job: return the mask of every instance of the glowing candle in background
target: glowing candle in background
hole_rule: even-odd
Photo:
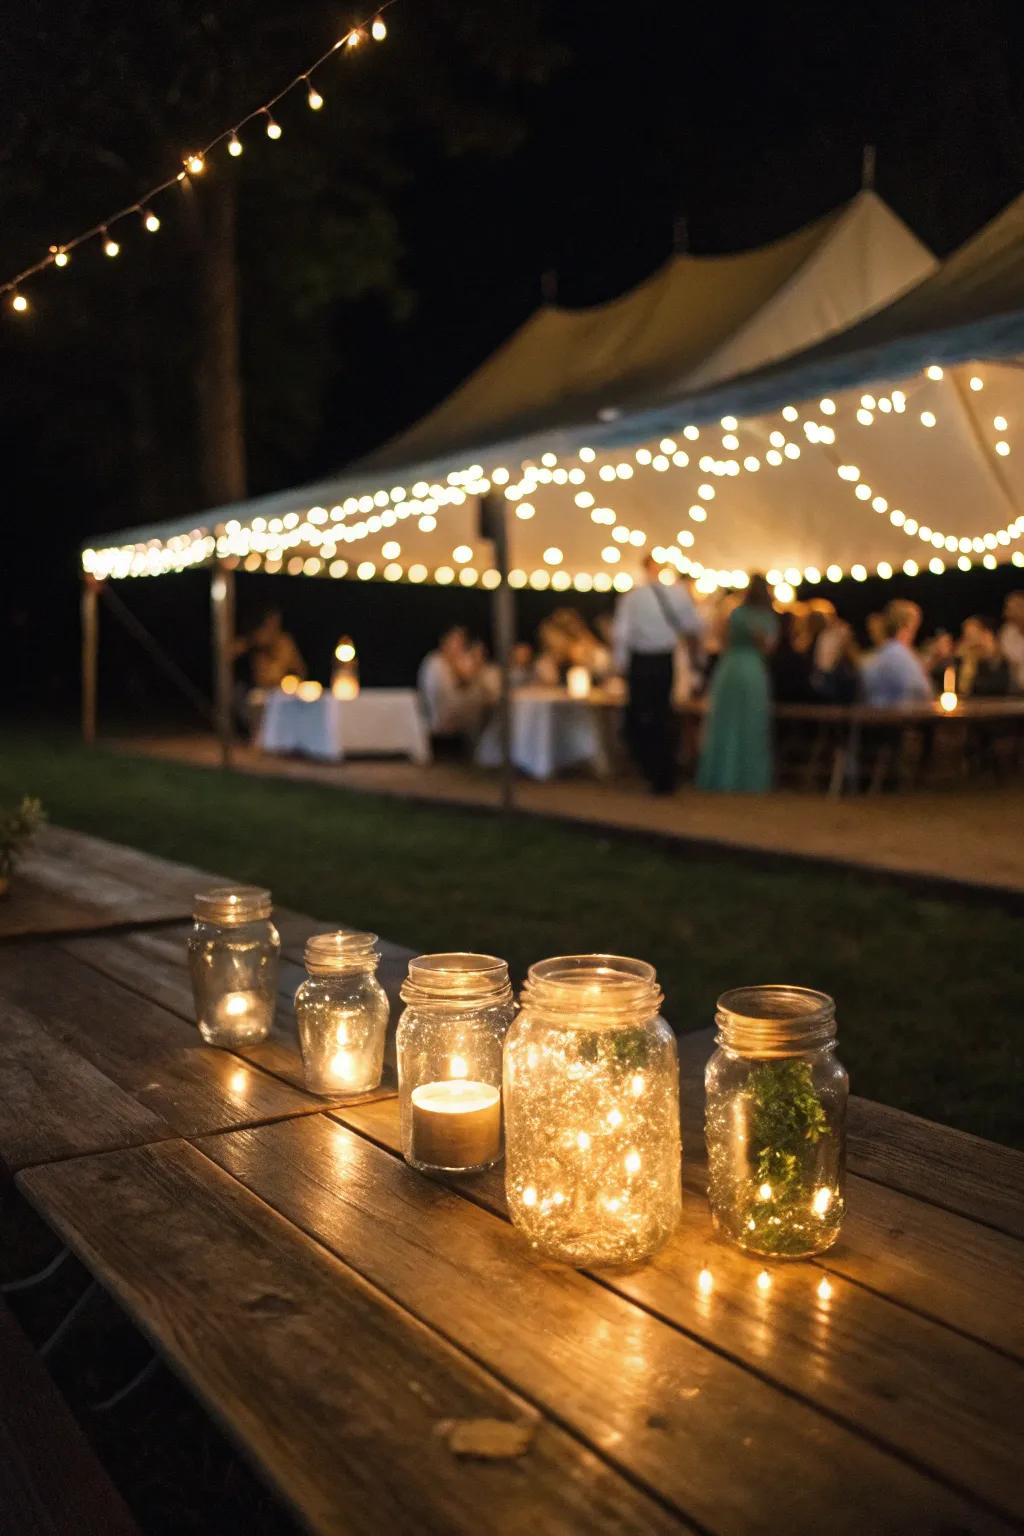
[[[566,676],[567,689],[570,697],[576,699],[585,699],[589,697],[592,684],[591,675],[587,667],[581,665],[569,667]]]
[[[958,703],[958,698],[955,690],[956,678],[955,670],[952,666],[945,669],[943,683],[943,690],[940,696],[940,707],[948,713],[956,710]]]

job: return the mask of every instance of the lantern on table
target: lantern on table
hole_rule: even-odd
[[[587,667],[582,665],[569,666],[566,676],[567,691],[571,699],[584,700],[590,696],[592,685],[591,673]]]
[[[940,698],[940,706],[946,712],[954,712],[958,706],[958,698],[956,690],[956,671],[952,666],[945,669],[943,681],[943,688]]]
[[[355,699],[359,693],[359,675],[356,648],[350,637],[342,636],[334,651],[335,660],[331,689],[333,696],[338,699]]]
[[[801,1257],[827,1250],[838,1237],[845,1209],[845,1124],[849,1077],[836,1056],[835,1004],[827,994],[796,986],[768,985],[736,989],[721,996],[717,1006],[717,1049],[706,1068],[706,1133],[711,1214],[717,1229],[748,1252],[763,1256]]]
[[[261,888],[240,886],[211,889],[194,897],[194,924],[188,940],[188,955],[199,1033],[206,1044],[228,1048],[257,1043],[267,1037],[274,1019],[280,940],[272,920],[271,892]]]
[[[305,945],[306,980],[298,987],[295,999],[296,1020],[306,1086],[311,1092],[341,1098],[361,1095],[379,1086],[389,1014],[388,998],[376,975],[380,957],[375,934],[339,931],[312,936]]]
[[[662,998],[653,967],[641,961],[604,954],[549,959],[530,967],[519,1016],[509,1033],[504,1056],[504,1099],[506,1126],[506,1192],[512,1221],[541,1253],[576,1266],[630,1264],[651,1256],[677,1228],[681,1211],[681,1162],[677,1049],[674,1036],[659,1012]]]
[[[424,955],[412,961],[401,994],[406,1006],[397,1028],[397,1054],[403,1155],[413,1167],[473,1172],[496,1163],[502,1155],[501,1085],[503,1040],[516,1011],[506,962],[496,957],[467,953]]]

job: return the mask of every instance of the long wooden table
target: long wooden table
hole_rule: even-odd
[[[652,1263],[629,1272],[576,1272],[535,1258],[507,1219],[500,1172],[454,1181],[422,1177],[401,1161],[393,1083],[362,1104],[321,1106],[301,1089],[289,1011],[284,1005],[272,1040],[240,1057],[199,1046],[191,1018],[181,928],[8,946],[0,955],[0,1082],[9,1080],[8,1018],[92,1070],[53,1070],[42,1086],[20,1090],[21,1117],[0,1111],[0,1155],[19,1163],[20,1191],[84,1262],[310,1530],[320,1533],[645,1532],[1005,1532],[1024,1524],[1024,1490],[1018,1473],[1024,1351],[1024,1155],[859,1099],[851,1105],[849,1216],[838,1246],[816,1261],[771,1265],[768,1291],[756,1285],[759,1266],[713,1236],[705,1200],[701,1078],[708,1033],[681,1040],[685,1193],[682,1229]],[[283,991],[297,979],[302,938],[318,923],[288,916]],[[408,953],[389,948],[383,968],[392,993]],[[41,1132],[21,1128],[50,1099]],[[714,1276],[710,1295],[697,1284],[704,1265]]]

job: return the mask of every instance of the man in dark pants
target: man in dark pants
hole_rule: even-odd
[[[617,666],[628,679],[629,699],[626,715],[626,731],[629,747],[653,794],[671,794],[676,784],[676,745],[672,704],[672,692],[675,649],[681,640],[692,648],[703,630],[700,616],[688,592],[678,583],[662,584],[659,563],[650,554],[644,559],[643,572],[636,585],[619,599],[614,620],[614,649]]]

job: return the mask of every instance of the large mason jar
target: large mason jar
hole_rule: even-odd
[[[412,961],[400,994],[406,1006],[397,1027],[397,1054],[403,1154],[413,1167],[471,1172],[495,1164],[502,1155],[501,1081],[503,1040],[516,1011],[506,962],[495,957],[468,953],[423,955]]]
[[[678,1066],[675,1038],[659,1012],[662,998],[653,967],[643,961],[604,954],[547,959],[531,967],[518,1016],[505,1044],[504,1095],[506,1127],[506,1193],[512,1219],[541,1253],[576,1266],[632,1264],[651,1256],[675,1230],[681,1213],[681,1161]]]
[[[836,1056],[835,1004],[827,994],[796,986],[766,985],[731,990],[719,998],[716,1015],[718,1048],[706,1067],[706,1134],[711,1212],[716,1228],[752,1255],[801,1258],[828,1249],[838,1237],[845,1209],[845,1127],[849,1077]]]
[[[188,954],[198,1029],[205,1044],[226,1048],[257,1043],[267,1037],[274,1019],[280,940],[271,918],[271,894],[265,889],[241,886],[216,888],[194,897],[194,924],[188,940]]]
[[[296,1019],[306,1086],[311,1092],[339,1098],[362,1095],[380,1084],[389,1011],[387,995],[375,976],[380,960],[376,934],[339,931],[312,936],[305,945],[305,961],[308,977],[297,989],[295,1000]]]

